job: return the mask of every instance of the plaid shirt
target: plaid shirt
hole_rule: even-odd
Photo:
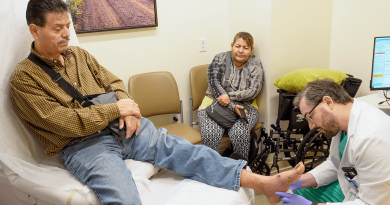
[[[208,69],[207,77],[209,86],[206,92],[207,96],[213,99],[217,98],[223,94],[228,94],[231,101],[228,106],[233,112],[238,101],[239,102],[248,106],[253,102],[253,100],[260,92],[264,82],[264,71],[260,60],[255,57],[254,55],[250,56],[241,69],[237,68],[232,58],[231,61],[230,70],[230,75],[229,80],[232,91],[227,93],[222,86],[222,83],[225,79],[226,60],[226,56],[227,52],[223,52],[216,55],[213,60]]]
[[[18,112],[27,124],[34,130],[46,153],[51,156],[55,155],[72,140],[76,138],[93,134],[105,128],[109,123],[120,116],[119,109],[116,103],[100,105],[94,105],[87,108],[84,108],[56,83],[39,67],[28,59],[25,59],[17,65],[11,77],[11,96],[13,104]],[[78,47],[70,47],[63,55],[65,62],[64,67],[59,60],[52,59],[43,57],[36,52],[33,47],[33,42],[31,51],[52,67],[55,71],[62,74],[63,78],[77,89],[81,94],[85,95],[98,94],[113,91],[117,93],[119,99],[131,98],[126,92],[123,82],[99,64],[95,58],[86,51]]]

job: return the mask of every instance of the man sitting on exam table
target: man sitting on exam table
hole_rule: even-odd
[[[339,202],[342,204],[351,204],[390,205],[390,117],[377,108],[369,104],[351,98],[343,88],[331,79],[315,80],[307,84],[303,91],[298,94],[294,101],[294,105],[300,108],[302,115],[308,120],[310,128],[317,129],[327,137],[333,137],[331,145],[329,158],[319,166],[309,172],[302,175],[301,179],[289,188],[293,191],[298,190],[299,195],[277,192],[283,202],[290,205],[304,205],[317,204],[312,202],[321,202],[319,204],[340,204],[338,203],[325,203],[328,202],[337,202],[331,199],[335,196],[326,196],[328,192],[336,193],[337,191],[328,188],[319,192],[312,188],[306,187],[322,187],[338,180],[342,191],[343,197]],[[304,192],[299,192],[301,188],[307,188]],[[334,188],[338,186],[331,186]]]
[[[68,46],[70,20],[68,14],[68,5],[61,0],[30,0],[27,7],[26,16],[30,32],[35,40],[31,45],[31,52],[36,55],[62,76],[69,83],[84,95],[96,94],[115,91],[119,99],[116,103],[95,105],[84,108],[53,80],[38,66],[28,59],[24,60],[17,65],[11,77],[11,91],[12,101],[18,112],[27,124],[33,129],[48,155],[53,156],[59,154],[63,158],[65,166],[82,182],[88,185],[94,192],[102,204],[142,204],[130,171],[126,167],[124,159],[131,159],[151,162],[155,166],[169,169],[187,178],[202,182],[214,186],[237,191],[241,185],[264,193],[272,203],[277,203],[281,197],[275,195],[275,191],[287,191],[288,187],[299,179],[304,170],[304,166],[300,163],[292,170],[276,176],[269,177],[255,174],[244,169],[246,161],[221,157],[217,152],[203,145],[193,145],[186,140],[172,135],[168,135],[166,129],[156,130],[154,125],[148,119],[142,118],[138,106],[131,98],[125,90],[123,82],[99,64],[95,58],[86,51],[78,47]],[[119,118],[121,128],[126,127],[126,139],[120,141],[106,129],[108,123]]]

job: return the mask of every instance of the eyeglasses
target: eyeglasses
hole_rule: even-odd
[[[309,113],[304,116],[300,115],[303,117],[308,121],[313,121],[313,119],[312,119],[310,114],[311,114],[316,107],[321,103],[323,99],[321,98],[317,103],[311,110]]]

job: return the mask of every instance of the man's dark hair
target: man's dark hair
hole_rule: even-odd
[[[46,23],[46,19],[47,13],[58,13],[69,12],[69,7],[67,3],[65,1],[61,0],[30,0],[27,6],[26,15],[27,24],[30,25],[30,24],[34,24],[40,27],[44,27]]]
[[[310,105],[314,105],[319,102],[320,98],[321,100],[324,96],[328,96],[331,97],[334,102],[342,104],[346,104],[352,101],[353,99],[345,90],[344,88],[337,83],[332,79],[327,78],[325,79],[318,79],[314,81],[308,83],[302,91],[298,93],[293,102],[295,107],[299,107],[299,104],[303,96],[305,96],[306,102],[306,103]]]

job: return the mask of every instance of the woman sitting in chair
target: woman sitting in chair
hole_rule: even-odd
[[[217,54],[208,68],[207,74],[208,86],[206,93],[198,112],[198,120],[204,145],[218,151],[220,142],[225,131],[227,131],[233,145],[233,151],[248,159],[250,143],[250,131],[256,125],[258,118],[258,112],[255,98],[259,93],[262,87],[264,79],[264,72],[262,66],[261,61],[252,54],[253,50],[253,38],[248,32],[240,32],[235,35],[230,51]],[[237,119],[231,127],[225,127],[211,118],[206,111],[206,107],[215,105],[216,103],[237,114]]]

